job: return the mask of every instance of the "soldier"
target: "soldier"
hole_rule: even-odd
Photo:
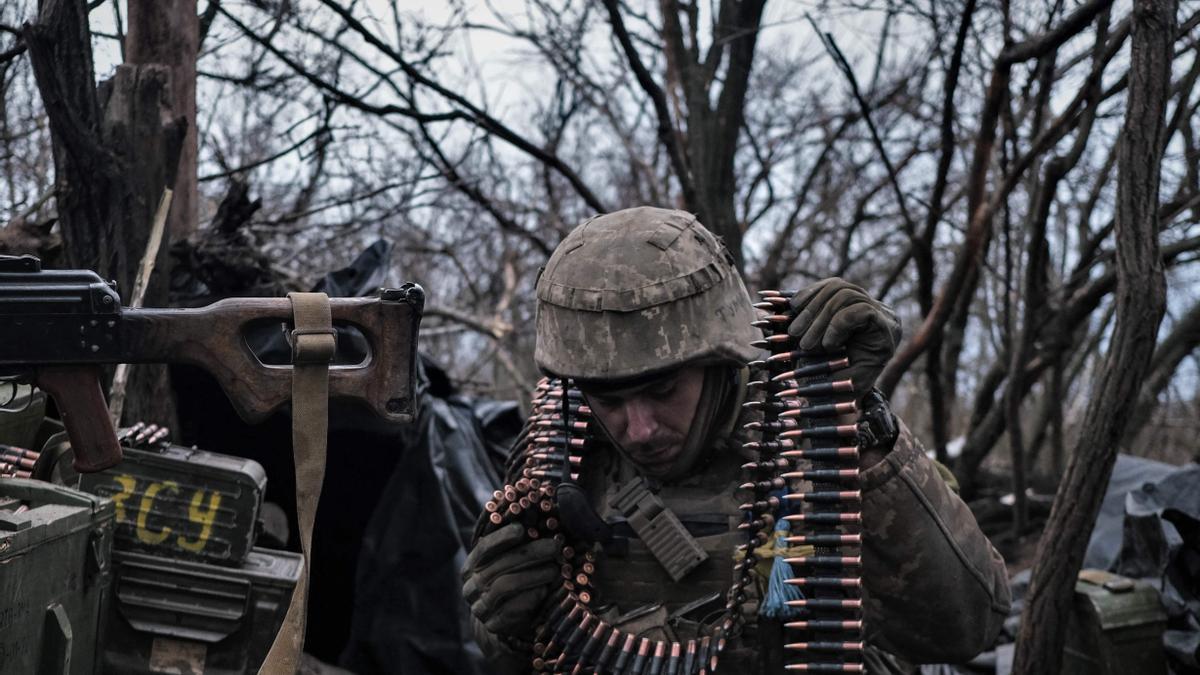
[[[676,583],[643,542],[630,534],[607,547],[593,583],[603,605],[594,609],[606,622],[641,636],[685,640],[705,634],[705,618],[723,606],[734,566],[732,550],[746,538],[735,529],[744,520],[734,488],[742,481],[741,427],[751,374],[746,364],[762,356],[750,343],[760,339],[754,307],[726,249],[692,214],[641,206],[592,218],[573,230],[555,250],[537,284],[536,363],[547,374],[572,380],[583,392],[607,442],[589,450],[579,481],[599,515],[611,523],[622,521],[613,496],[638,479],[685,525],[688,536],[708,553],[708,559]],[[1010,608],[1005,563],[980,531],[972,515],[902,423],[894,433],[860,455],[868,672],[913,672],[912,663],[963,662],[992,644]],[[471,605],[477,639],[500,673],[529,672],[533,626],[559,579],[553,540],[527,540],[516,523],[480,538],[464,565],[464,596]],[[803,350],[846,349],[856,398],[894,420],[872,384],[895,349],[901,331],[893,312],[857,287],[835,277],[798,292],[790,302],[797,316],[788,329]],[[781,673],[781,623],[750,615],[741,634],[721,655],[721,673]]]

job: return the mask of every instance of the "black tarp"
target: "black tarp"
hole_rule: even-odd
[[[1200,673],[1198,661],[1200,644],[1200,466],[1192,465],[1176,471],[1158,481],[1148,482],[1126,495],[1120,552],[1110,569],[1126,577],[1146,579],[1158,588],[1168,617],[1168,631],[1164,639],[1164,646],[1176,672]]]
[[[1146,484],[1159,481],[1178,471],[1180,467],[1119,453],[1088,545],[1083,564],[1083,568],[1110,570],[1116,561],[1121,548],[1125,511],[1126,495]]]
[[[502,479],[503,462],[524,421],[516,404],[466,396],[456,391],[442,370],[422,355],[417,368],[417,420],[411,425],[382,434],[398,456],[370,518],[365,522],[352,586],[349,579],[319,580],[318,584],[336,583],[340,588],[353,589],[349,634],[339,662],[358,674],[399,673],[406,675],[487,673],[481,654],[471,639],[461,595],[459,573],[478,514]],[[366,296],[385,283],[391,245],[380,240],[360,254],[350,266],[327,274],[313,289],[335,297]],[[346,345],[346,361],[356,361],[365,350],[360,345],[361,336],[339,329],[339,350]],[[313,621],[330,620],[310,612]],[[347,427],[347,419],[340,419],[334,426]],[[276,338],[274,348],[287,350]]]
[[[1163,640],[1171,671],[1179,675],[1200,675],[1196,657],[1200,648],[1200,466],[1192,465],[1181,467],[1121,454],[1117,458],[1085,556],[1083,568],[1099,569],[1146,581],[1159,590],[1169,620]],[[1013,640],[1018,629],[1030,581],[1030,571],[1026,570],[1011,579],[1013,606],[996,650],[981,655],[968,666],[922,666],[921,675],[948,675],[962,673],[992,673],[1006,675],[1011,671]]]
[[[351,634],[340,664],[360,674],[395,673],[410,675],[453,673],[481,675],[488,672],[467,628],[465,606],[461,600],[459,571],[478,515],[496,487],[502,483],[501,464],[523,421],[515,403],[473,399],[450,392],[431,393],[424,384],[432,368],[425,362],[418,420],[403,435],[404,452],[368,525],[359,557]]]
[[[485,673],[463,627],[458,571],[478,513],[501,480],[502,462],[523,421],[516,404],[469,397],[456,391],[443,371],[422,355],[418,367],[418,418],[412,426],[386,424],[359,407],[336,400],[331,402],[327,466],[314,532],[305,650],[329,663],[342,657],[360,673]],[[242,423],[213,378],[198,368],[172,367],[181,419],[180,441],[257,460],[269,475],[266,499],[280,506],[296,532],[290,413],[284,409],[257,425]],[[326,274],[313,288],[338,298],[371,295],[385,282],[391,245],[381,240],[366,249],[349,267]],[[280,323],[265,323],[245,337],[260,360],[269,364],[287,364],[291,352]],[[361,333],[338,326],[338,363],[358,363],[369,350]]]

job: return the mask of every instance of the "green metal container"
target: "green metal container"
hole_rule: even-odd
[[[104,647],[104,672],[119,675],[168,672],[180,675],[237,675],[257,673],[282,623],[304,563],[300,554],[254,548],[240,566],[234,568],[115,550],[115,579]]]
[[[88,493],[39,481],[9,478],[0,480],[0,672],[4,674],[90,674],[97,671],[101,620],[107,610],[111,577],[111,551],[114,511],[113,502]]]
[[[1157,590],[1150,584],[1099,570],[1083,570],[1076,584],[1074,604],[1065,650],[1063,673],[1067,675],[1126,675],[1134,673],[1150,675],[1158,675],[1168,672],[1161,640],[1167,619]]]
[[[262,466],[252,460],[174,445],[148,450],[124,449],[124,460],[116,466],[103,472],[79,475],[79,488],[112,499],[116,507],[116,550],[151,553],[162,557],[236,566],[244,561],[255,541],[258,514],[266,484],[266,475]]]

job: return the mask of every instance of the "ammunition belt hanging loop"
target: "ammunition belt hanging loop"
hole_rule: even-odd
[[[800,631],[800,640],[783,645],[787,651],[804,653],[804,662],[785,665],[786,669],[814,672],[866,672],[862,657],[861,542],[857,461],[861,444],[856,424],[838,424],[839,416],[858,412],[850,381],[834,377],[850,363],[844,356],[800,353],[785,329],[791,321],[789,293],[765,290],[757,307],[769,313],[754,324],[764,330],[764,340],[756,344],[772,352],[768,359],[753,365],[766,368],[768,379],[747,385],[764,390],[767,399],[743,404],[762,411],[762,419],[745,425],[761,439],[744,444],[758,459],[743,466],[754,478],[739,488],[754,494],[744,505],[747,540],[721,615],[713,623],[713,634],[681,643],[650,640],[608,625],[592,612],[596,558],[589,541],[576,540],[561,528],[558,487],[583,494],[576,484],[590,439],[592,410],[569,381],[543,378],[534,390],[532,413],[516,442],[507,467],[507,485],[493,494],[476,529],[476,538],[511,522],[523,522],[529,538],[552,537],[559,543],[563,583],[535,628],[532,667],[536,674],[643,675],[713,675],[729,638],[739,635],[744,619],[742,611],[758,560],[756,550],[767,543],[778,520],[801,524],[805,532],[784,538],[786,543],[813,546],[814,555],[782,558],[804,572],[785,580],[786,585],[806,591],[785,605],[804,613],[802,619],[784,624],[789,630]],[[669,513],[643,484],[629,483],[614,503],[633,521],[640,517],[649,524]],[[792,489],[804,480],[813,484],[808,491]]]
[[[714,675],[728,640],[742,630],[743,610],[758,560],[756,551],[766,544],[780,519],[801,530],[778,540],[789,545],[811,546],[812,555],[794,555],[788,546],[773,552],[780,561],[803,572],[786,577],[783,584],[803,591],[783,604],[801,615],[784,626],[799,638],[784,645],[786,651],[802,653],[804,661],[785,665],[785,669],[832,673],[863,673],[862,536],[857,458],[863,443],[856,424],[839,424],[839,417],[858,412],[851,381],[835,379],[850,363],[843,355],[799,353],[786,329],[792,320],[789,292],[763,291],[756,309],[769,310],[755,325],[763,330],[763,340],[755,345],[767,348],[771,356],[756,364],[768,372],[766,380],[748,384],[766,393],[766,399],[744,405],[761,410],[762,419],[745,425],[761,437],[744,445],[758,457],[742,467],[752,475],[739,489],[752,492],[751,501],[744,503],[746,539],[722,615],[715,620],[713,635],[685,642],[650,640],[608,625],[592,612],[596,556],[590,548],[597,537],[579,541],[561,526],[562,509],[570,502],[556,499],[558,488],[583,494],[576,484],[592,429],[592,411],[570,382],[543,377],[533,392],[533,410],[509,458],[507,486],[494,492],[475,531],[476,538],[509,522],[523,522],[528,538],[553,537],[558,543],[563,582],[535,629],[532,666],[535,674],[641,675],[647,673],[673,675]],[[642,517],[646,526],[670,511],[655,507],[656,498],[644,485],[624,485],[615,503],[632,521]],[[795,489],[806,483],[812,484],[809,490]]]
[[[289,293],[294,315],[294,329],[291,333],[293,383],[292,396],[293,447],[295,475],[297,519],[304,564],[284,621],[259,672],[271,675],[291,675],[298,670],[305,632],[307,588],[310,571],[310,557],[312,533],[325,470],[328,423],[328,370],[336,349],[336,333],[332,323],[328,296],[323,293]]]
[[[494,492],[476,529],[476,538],[512,522],[522,522],[530,539],[552,537],[560,546],[558,558],[562,573],[561,585],[535,627],[531,664],[534,674],[642,675],[647,672],[674,675],[715,674],[719,657],[740,619],[740,609],[746,594],[737,584],[728,592],[726,608],[715,623],[714,634],[684,642],[664,642],[637,636],[610,625],[593,613],[597,556],[591,549],[594,542],[604,542],[603,522],[590,528],[582,517],[574,525],[587,535],[577,539],[578,531],[562,526],[568,512],[579,510],[578,501],[587,497],[577,484],[594,425],[591,411],[581,393],[567,381],[543,377],[534,390],[531,414],[516,442],[506,469],[506,486]]]

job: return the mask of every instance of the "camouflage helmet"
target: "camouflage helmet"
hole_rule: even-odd
[[[576,228],[558,245],[538,280],[535,361],[542,370],[553,375],[588,380],[617,380],[639,377],[697,361],[744,364],[760,355],[749,343],[762,338],[751,324],[757,317],[742,280],[725,245],[688,212],[648,207],[638,207],[593,217]]]

